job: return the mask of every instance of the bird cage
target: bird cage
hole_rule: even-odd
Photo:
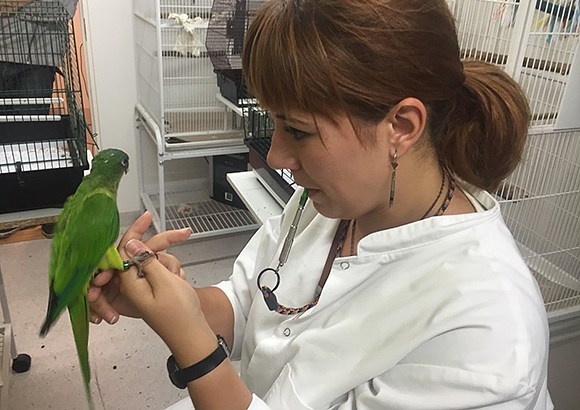
[[[213,4],[206,43],[207,49],[216,73],[221,94],[235,105],[240,105],[239,101],[244,98],[244,93],[241,56],[243,47],[244,37],[248,22],[248,13],[246,8],[249,0],[215,0]]]
[[[203,142],[209,140],[224,140],[241,138],[241,131],[232,112],[219,98],[219,92],[213,67],[205,45],[212,4],[212,0],[201,0],[194,2],[187,0],[160,0],[154,1],[136,0],[134,4],[137,78],[139,103],[153,119],[160,130],[165,143],[194,142]]]
[[[249,212],[213,201],[211,195],[212,190],[198,184],[194,181],[172,181],[166,176],[168,161],[206,157],[211,164],[213,156],[246,153],[247,149],[243,142],[242,122],[236,106],[220,94],[216,74],[206,46],[206,41],[213,0],[157,0],[151,1],[135,0],[133,4],[135,49],[138,92],[138,103],[136,109],[138,128],[138,143],[142,158],[149,158],[157,168],[157,181],[150,184],[147,164],[139,163],[140,181],[140,194],[143,206],[153,214],[153,224],[158,231],[188,227],[192,229],[192,237],[204,237],[255,229],[257,225]],[[217,180],[212,173],[215,167],[210,165],[209,184]],[[155,146],[153,150],[149,149],[152,139]]]
[[[215,0],[213,5],[206,43],[208,51],[216,72],[221,94],[235,105],[241,107],[248,103],[247,99],[253,98],[248,93],[244,84],[242,70],[242,52],[245,33],[264,0]]]
[[[87,150],[88,127],[85,122],[74,29],[71,19],[74,10],[67,10],[60,1],[35,1],[24,5],[19,1],[0,0],[0,64],[3,75],[0,79],[0,184],[3,190],[0,201],[0,213],[62,206],[67,197],[74,192],[88,167]]]
[[[471,0],[450,2],[457,21],[462,57],[484,60],[503,68],[521,84],[529,99],[533,117],[523,161],[496,193],[505,220],[516,240],[522,255],[539,283],[548,312],[553,316],[567,310],[578,310],[580,303],[580,152],[580,101],[577,96],[580,89],[579,0],[554,0],[550,1],[532,0]]]

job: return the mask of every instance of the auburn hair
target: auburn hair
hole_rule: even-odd
[[[460,178],[483,189],[494,190],[521,160],[531,116],[527,100],[521,87],[501,69],[485,62],[461,60],[454,20],[445,0],[267,0],[247,30],[243,54],[243,70],[247,86],[265,108],[279,112],[298,110],[330,118],[337,113],[345,113],[353,120],[371,124],[380,122],[392,107],[405,98],[414,97],[422,101],[428,109],[427,130],[432,148],[441,162]]]

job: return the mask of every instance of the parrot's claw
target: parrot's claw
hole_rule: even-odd
[[[145,277],[145,274],[143,273],[142,264],[144,261],[152,257],[158,258],[157,254],[153,252],[145,251],[140,254],[128,260],[123,262],[124,264],[124,270],[128,270],[131,266],[136,266],[138,270],[138,277]]]

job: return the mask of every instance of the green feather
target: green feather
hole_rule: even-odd
[[[116,198],[119,183],[122,176],[128,167],[128,157],[124,152],[112,149],[100,152],[94,159],[91,172],[82,182],[75,193],[66,202],[58,219],[52,246],[49,270],[49,302],[45,321],[41,329],[41,336],[45,336],[65,308],[68,307],[81,369],[89,403],[92,409],[92,399],[89,386],[90,376],[88,355],[89,311],[87,299],[88,287],[96,269],[122,268],[122,261],[114,245],[120,231],[120,224]]]
[[[90,385],[90,373],[88,353],[89,319],[89,313],[88,300],[86,295],[80,295],[74,302],[69,305],[69,315],[73,331],[76,346],[85,389],[90,408],[94,409]]]
[[[97,266],[97,270],[105,270],[109,269],[124,270],[124,262],[119,253],[115,245],[113,243],[107,250],[105,254]]]

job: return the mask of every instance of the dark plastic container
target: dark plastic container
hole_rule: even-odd
[[[227,99],[237,106],[241,106],[241,101],[249,97],[242,79],[242,74],[241,70],[231,70],[224,70],[220,71],[216,70],[217,82],[218,86],[223,97]]]
[[[237,154],[213,156],[211,164],[212,164],[211,175],[210,197],[216,201],[242,209],[247,209],[243,202],[227,180],[227,173],[248,171],[249,156],[246,152],[245,154]]]

